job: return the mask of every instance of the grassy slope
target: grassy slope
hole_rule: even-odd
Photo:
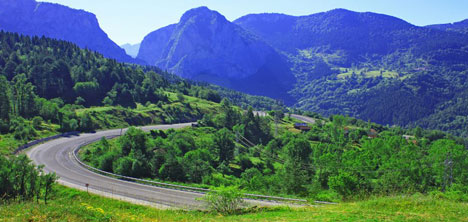
[[[89,112],[93,121],[97,124],[99,129],[105,129],[120,128],[138,125],[147,125],[167,123],[177,122],[173,113],[169,113],[171,109],[177,109],[181,111],[181,116],[186,119],[201,118],[203,114],[216,112],[219,108],[219,104],[210,101],[188,96],[184,96],[184,101],[179,101],[175,93],[166,92],[169,98],[169,102],[160,106],[154,104],[150,104],[147,106],[138,104],[136,108],[134,109],[112,106],[104,107],[95,107],[76,110],[76,114],[80,115],[85,112]]]
[[[97,125],[99,129],[109,129],[122,128],[132,126],[136,126],[157,124],[179,122],[172,119],[175,115],[170,113],[166,110],[176,109],[181,110],[181,114],[182,118],[190,119],[193,118],[198,119],[206,113],[216,113],[219,109],[220,105],[217,103],[189,96],[184,96],[184,101],[179,101],[175,93],[166,92],[170,101],[160,107],[153,104],[146,106],[140,104],[134,109],[113,106],[105,107],[94,107],[76,110],[77,115],[81,115],[85,112],[89,112],[93,120]],[[26,142],[22,142],[15,139],[12,134],[0,134],[0,155],[7,155]],[[43,123],[42,130],[36,130],[38,135],[35,139],[43,138],[59,134],[59,126],[55,124],[51,124]],[[186,106],[189,104],[190,108]]]
[[[345,72],[338,75],[338,78],[343,79],[351,76],[353,72],[357,74],[355,75],[361,75],[365,77],[366,78],[372,78],[376,77],[381,76],[384,78],[399,78],[399,74],[397,72],[393,71],[386,70],[382,70],[382,73],[378,70],[367,71],[363,69],[356,70],[348,69],[348,72]],[[343,69],[342,69],[340,70],[345,70]]]
[[[10,154],[18,147],[28,142],[26,141],[22,141],[24,142],[15,139],[13,134],[11,133],[9,134],[0,134],[0,155],[6,155]],[[54,124],[53,124],[42,123],[42,128],[41,130],[37,130],[36,129],[37,135],[34,139],[38,139],[56,135],[60,133],[58,132],[59,126]]]
[[[196,211],[166,210],[160,210],[96,196],[72,189],[59,186],[57,196],[46,205],[42,203],[38,204],[30,203],[14,203],[0,206],[0,220],[13,221],[104,221],[108,220],[117,221],[338,221],[424,221],[468,221],[468,203],[463,203],[437,199],[424,196],[400,197],[386,197],[366,201],[297,209],[281,208],[264,208],[256,209],[249,213],[243,215],[223,216],[215,214]]]

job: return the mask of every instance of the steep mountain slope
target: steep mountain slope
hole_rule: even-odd
[[[458,22],[446,24],[442,24],[430,25],[426,27],[448,31],[452,31],[459,32],[464,34],[468,34],[468,19]]]
[[[139,50],[141,44],[140,43],[136,44],[130,44],[129,43],[119,46],[123,49],[124,49],[127,54],[128,55],[134,58],[136,58],[138,54]]]
[[[461,118],[454,122],[454,117],[464,114],[460,110],[461,104],[465,105],[467,94],[460,93],[468,89],[465,79],[468,69],[468,39],[464,34],[432,28],[418,27],[394,17],[373,13],[359,13],[341,9],[299,17],[278,14],[264,14],[248,15],[237,19],[234,23],[255,34],[279,50],[288,57],[291,68],[298,81],[291,93],[297,100],[296,107],[318,112],[327,115],[341,113],[384,124],[413,125],[418,124],[432,128],[447,130],[448,125],[455,126],[451,132],[461,134],[465,126]],[[463,27],[463,22],[451,26],[459,28]],[[430,125],[430,121],[438,123]]]
[[[296,17],[279,14],[269,14],[247,15],[236,20],[233,22],[244,28],[260,36],[279,49],[286,51],[293,51],[297,49],[301,49],[328,45],[332,48],[338,48],[349,51],[353,51],[360,50],[370,52],[384,53],[388,47],[389,42],[384,41],[390,38],[384,35],[390,32],[407,29],[412,27],[412,25],[400,19],[394,17],[372,13],[357,13],[342,9],[337,9],[331,11],[305,16]],[[358,42],[358,45],[349,45]]]
[[[168,43],[177,25],[178,24],[174,24],[159,29],[147,35],[142,42],[138,53],[137,58],[141,59],[151,65],[155,65],[157,61],[161,60],[162,54]]]
[[[336,54],[340,56],[339,65],[350,66],[354,63],[389,54],[399,50],[418,49],[425,53],[429,50],[450,46],[445,40],[454,37],[453,35],[435,30],[418,27],[410,24],[403,20],[391,16],[367,12],[359,13],[342,9],[337,9],[332,11],[297,17],[279,14],[257,14],[244,16],[233,22],[264,39],[273,46],[287,53],[296,55],[298,50],[305,50],[313,53]],[[431,44],[434,37],[444,41],[439,41],[435,44]],[[449,40],[451,44],[457,41]],[[464,39],[460,35],[458,39]]]
[[[124,50],[114,43],[100,27],[95,15],[85,11],[72,9],[61,5],[49,3],[37,2],[34,0],[2,0],[0,3],[0,29],[11,32],[15,32],[27,35],[32,35],[43,36],[72,42],[83,48],[88,48],[98,52],[109,58],[113,58],[123,62],[134,62],[136,61],[126,54]]]
[[[253,35],[236,25],[230,22],[222,15],[205,7],[190,10],[183,15],[178,24],[166,27],[149,34],[142,43],[138,57],[150,64],[155,64],[161,68],[168,70],[186,78],[210,82],[245,92],[293,101],[288,97],[287,92],[292,86],[294,79],[283,57],[267,44]]]

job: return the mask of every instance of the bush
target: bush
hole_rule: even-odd
[[[113,163],[113,172],[116,174],[126,176],[132,176],[132,166],[134,161],[132,158],[128,157],[122,157]]]
[[[358,179],[353,175],[348,172],[342,171],[339,175],[330,177],[329,180],[328,184],[331,189],[335,191],[339,194],[345,199],[347,199],[351,196],[357,191],[358,187]]]
[[[113,172],[113,164],[116,154],[112,152],[110,152],[103,155],[99,158],[99,164],[98,168],[105,171],[109,172]]]
[[[240,212],[240,210],[246,206],[242,193],[235,187],[222,187],[212,191],[205,195],[204,200],[207,204],[209,209],[218,213],[225,215],[229,215],[234,214]]]
[[[1,134],[5,134],[9,132],[10,128],[9,123],[6,121],[0,119],[0,132]]]
[[[220,173],[214,173],[216,174],[207,175],[202,178],[202,183],[205,184],[217,187],[220,186],[230,186],[234,185],[239,184],[237,178],[231,175],[223,175]]]
[[[43,121],[42,117],[38,116],[37,116],[33,118],[32,121],[32,122],[34,129],[39,130],[43,128],[41,126]]]
[[[33,139],[37,136],[37,132],[30,125],[26,123],[24,119],[20,117],[19,117],[15,119],[13,119],[10,123],[10,131],[12,131],[15,139],[23,142],[28,141]]]

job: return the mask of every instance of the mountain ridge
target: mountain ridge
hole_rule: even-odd
[[[452,23],[440,24],[429,25],[425,27],[432,28],[447,31],[451,31],[458,32],[464,34],[468,34],[468,19],[466,19],[461,21]]]
[[[134,44],[127,43],[120,46],[120,47],[125,50],[126,53],[133,58],[137,58],[136,57],[138,54],[139,49],[141,45],[140,43]]]
[[[115,59],[122,62],[140,63],[127,55],[115,42],[114,43],[100,27],[96,16],[90,12],[75,9],[55,3],[37,2],[34,0],[2,0],[0,3],[0,29],[11,32],[15,32],[31,36],[43,36],[72,42],[83,48],[87,48],[100,53],[106,57]]]

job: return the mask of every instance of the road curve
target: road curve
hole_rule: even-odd
[[[85,168],[79,164],[73,156],[72,152],[80,146],[94,142],[99,140],[103,137],[111,138],[123,134],[126,130],[117,129],[83,134],[66,138],[62,138],[39,145],[34,148],[29,150],[26,154],[38,165],[44,165],[44,172],[55,172],[59,177],[58,182],[66,186],[88,191],[96,194],[139,204],[149,205],[160,208],[172,208],[199,209],[203,208],[203,202],[198,200],[204,194],[187,191],[183,191],[157,187],[120,180],[95,173]],[[192,123],[184,123],[185,124],[164,125],[141,127],[141,129],[147,131],[155,129],[176,129],[190,126]],[[248,200],[248,202],[255,205],[278,205],[278,203]],[[85,187],[88,183],[88,188]]]
[[[315,124],[316,120],[313,118],[305,116],[295,114],[291,114],[291,118],[292,117],[299,120],[304,122],[307,123]]]
[[[291,114],[291,118],[292,117],[296,119],[297,119],[306,123],[315,124],[316,122],[317,121],[313,118],[306,116],[294,114]],[[264,117],[268,115],[267,112],[263,111],[254,111],[254,115],[258,115],[259,116]]]

